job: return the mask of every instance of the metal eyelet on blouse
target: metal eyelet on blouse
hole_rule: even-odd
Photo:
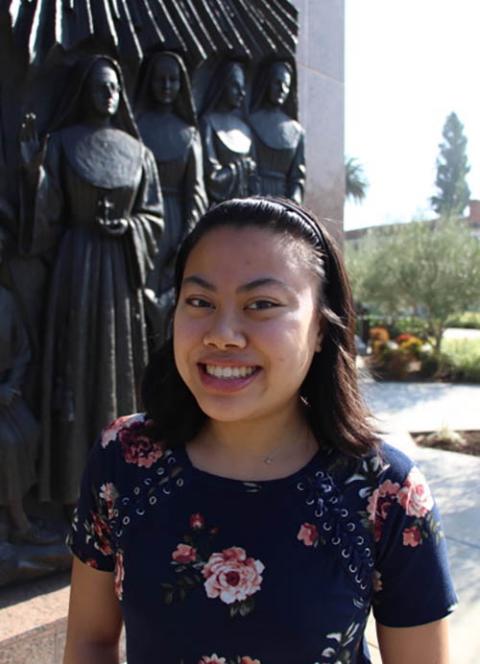
[[[340,544],[341,540],[339,537],[333,537],[331,540],[332,544],[335,545],[335,546]]]
[[[316,471],[315,476],[316,477],[323,478],[325,476],[324,472],[319,470],[320,471]]]
[[[315,509],[314,514],[317,518],[321,518],[323,515],[323,509],[322,511],[318,510],[316,510]]]
[[[145,510],[142,508],[137,508],[136,510],[136,514],[140,516],[143,516],[145,514]]]
[[[167,463],[171,464],[176,463],[176,460],[174,456],[169,456],[167,460]]]
[[[157,500],[156,496],[151,496],[149,499],[149,504],[151,505],[155,505],[157,501]]]
[[[305,488],[304,484],[301,482],[300,481],[297,485],[297,489],[301,491],[303,491]]]
[[[363,584],[360,584],[361,589],[364,590],[367,588],[367,584],[361,583]]]
[[[139,495],[140,493],[140,487],[136,487],[133,489],[133,493],[136,495]]]
[[[125,505],[129,504],[130,500],[130,498],[128,497],[123,497],[121,501],[122,503],[122,505]]]
[[[356,527],[354,523],[352,522],[348,522],[346,527],[349,531],[350,532],[354,532]]]
[[[356,541],[357,539],[357,544],[361,546],[363,545],[365,540],[364,539],[362,536],[357,536]]]
[[[178,487],[182,487],[184,484],[184,480],[182,478],[178,478],[180,479],[177,479],[176,484]]]
[[[165,486],[162,490],[165,495],[169,495],[171,494],[171,490],[166,487]]]
[[[344,508],[340,510],[340,515],[344,518],[346,518],[349,514],[348,510]]]
[[[355,565],[350,564],[348,568],[351,573],[354,574],[358,571],[358,567],[354,566]]]
[[[355,575],[355,581],[359,584],[363,583],[362,582],[362,578],[357,575]]]
[[[127,525],[130,523],[130,518],[127,516],[125,516],[122,520],[122,524],[126,526]]]
[[[310,498],[305,501],[308,506],[310,506],[314,504],[315,503],[315,499],[314,498]]]
[[[165,469],[162,467],[158,467],[156,471],[157,475],[159,475],[159,476],[164,474],[165,473]]]
[[[347,558],[351,557],[350,556],[350,552],[346,549],[342,549],[341,553],[342,557]]]
[[[112,513],[114,517],[118,517],[119,515],[119,511],[118,509],[114,509]]]
[[[152,479],[151,478],[147,478],[144,480],[144,484],[147,486],[150,486],[152,481]]]
[[[332,530],[332,526],[326,523],[323,524],[323,529],[328,532]]]

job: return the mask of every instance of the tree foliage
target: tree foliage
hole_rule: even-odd
[[[435,348],[439,351],[444,330],[449,316],[465,311],[480,304],[480,242],[472,236],[467,226],[449,218],[433,222],[416,222],[373,230],[355,246],[347,242],[346,258],[355,298],[359,302],[387,315],[398,316],[410,313],[423,315],[435,340]]]
[[[464,126],[453,111],[447,118],[442,131],[443,140],[439,146],[439,155],[436,163],[437,167],[436,186],[439,192],[431,198],[432,207],[439,214],[443,216],[450,216],[462,214],[470,198],[470,191],[466,179],[468,173],[470,169],[468,162],[466,150],[467,146],[467,139],[464,134]]]
[[[346,197],[358,203],[364,201],[369,184],[364,172],[363,166],[359,163],[357,159],[351,157],[345,160],[345,191]]]

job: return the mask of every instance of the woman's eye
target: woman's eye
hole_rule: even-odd
[[[212,305],[208,301],[202,298],[196,297],[191,297],[186,299],[186,303],[191,306],[195,308],[202,308],[209,307]]]
[[[258,300],[251,303],[247,306],[247,309],[254,310],[261,310],[270,309],[279,306],[281,306],[276,303],[268,300]]]

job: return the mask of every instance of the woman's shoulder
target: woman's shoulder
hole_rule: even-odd
[[[144,413],[136,413],[119,417],[112,422],[103,429],[99,438],[98,447],[100,451],[108,451],[116,456],[121,462],[141,468],[149,469],[154,464],[167,454],[166,444],[157,437],[155,422]]]
[[[341,492],[349,494],[353,490],[363,487],[362,491],[367,494],[382,487],[400,488],[414,473],[419,473],[413,460],[404,452],[382,440],[373,449],[359,457],[353,457],[338,453],[332,454],[329,466],[329,473]]]

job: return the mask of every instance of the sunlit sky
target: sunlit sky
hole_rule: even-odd
[[[471,168],[468,178],[472,198],[480,198],[480,0],[345,0],[346,21],[345,48],[345,154],[359,159],[370,183],[366,200],[361,204],[347,203],[345,207],[345,229],[409,220],[415,217],[433,216],[428,199],[435,191],[436,160],[443,125],[448,114],[454,110],[463,124],[468,141],[467,151]]]

